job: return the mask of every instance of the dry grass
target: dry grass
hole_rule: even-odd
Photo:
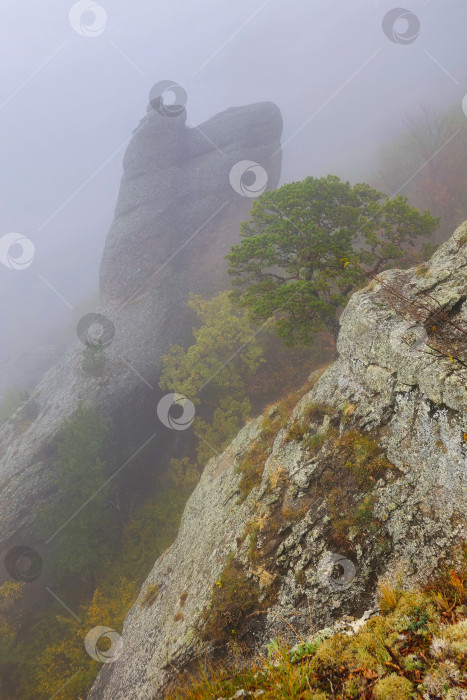
[[[237,471],[241,476],[239,484],[240,492],[240,503],[244,501],[254,487],[260,485],[266,461],[271,452],[274,440],[281,429],[285,428],[296,405],[313,387],[331,363],[330,362],[315,371],[311,377],[299,390],[295,390],[286,395],[277,403],[266,408],[262,422],[260,437],[252,444],[238,464]],[[324,404],[309,404],[307,421],[317,416],[322,416],[330,409]],[[305,427],[293,424],[286,435],[286,440],[301,440],[305,434]]]
[[[368,435],[351,430],[336,438],[331,427],[329,436],[318,435],[313,437],[315,452],[320,448],[324,439],[331,439],[330,449],[318,484],[318,492],[326,498],[331,518],[332,536],[337,546],[354,548],[349,536],[351,529],[362,545],[362,539],[367,532],[375,532],[377,527],[373,514],[373,490],[380,478],[384,478],[387,473],[394,470],[393,465],[387,460],[377,442]]]
[[[380,581],[378,585],[380,596],[380,608],[383,613],[388,613],[396,609],[403,592],[401,586],[400,578],[395,588],[393,587],[389,581],[385,580]]]
[[[323,403],[318,403],[310,402],[305,408],[303,413],[303,417],[304,421],[309,422],[317,422],[322,420],[326,414],[327,415],[333,412],[334,409],[328,405]]]
[[[247,575],[241,563],[235,557],[230,557],[218,580],[213,586],[209,605],[203,616],[204,625],[201,633],[203,638],[211,643],[223,644],[231,640],[236,639],[248,615],[254,611],[258,603],[259,589],[257,582]]]
[[[183,677],[168,693],[169,700],[203,700],[231,697],[242,690],[265,700],[349,700],[359,698],[363,700],[407,700],[426,697],[435,700],[464,697],[467,690],[467,561],[459,569],[443,572],[431,586],[422,591],[405,592],[399,584],[394,589],[385,581],[380,586],[383,611],[371,619],[353,636],[338,634],[328,638],[318,633],[301,643],[293,655],[285,642],[279,639],[269,645],[269,655],[249,659],[245,654],[222,665],[202,664],[192,675]]]
[[[302,441],[307,431],[307,426],[301,421],[294,421],[287,431],[285,437],[285,442],[298,442]]]
[[[289,419],[290,414],[300,397],[298,392],[294,391],[277,404],[268,409],[261,423],[261,434],[249,447],[237,467],[237,471],[241,476],[239,484],[240,492],[240,503],[244,501],[254,487],[260,485],[266,461],[270,454],[274,440],[280,430],[284,428]]]

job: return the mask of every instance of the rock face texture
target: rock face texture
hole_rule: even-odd
[[[149,105],[147,114],[135,131],[124,158],[124,172],[115,214],[101,262],[100,287],[103,302],[116,309],[157,289],[163,291],[169,286],[172,296],[178,292],[180,296],[196,288],[199,292],[208,294],[218,289],[220,279],[225,273],[224,256],[238,233],[238,223],[246,218],[251,205],[251,198],[240,195],[232,187],[229,177],[231,170],[238,163],[248,159],[257,163],[266,170],[268,190],[277,187],[280,174],[280,141],[282,121],[279,109],[269,102],[229,109],[198,127],[186,128],[186,111],[175,117],[164,117]]]
[[[286,620],[302,635],[332,624],[343,615],[359,616],[376,604],[377,577],[394,578],[398,572],[408,586],[428,580],[445,558],[455,559],[457,545],[467,537],[467,372],[459,363],[432,353],[425,343],[411,343],[406,321],[389,304],[386,285],[391,284],[407,299],[439,303],[454,324],[467,328],[467,227],[464,223],[425,266],[412,270],[388,272],[352,297],[342,317],[337,360],[322,372],[315,372],[300,399],[274,408],[245,426],[226,451],[209,462],[186,507],[176,542],[158,559],[124,625],[121,654],[115,663],[104,665],[89,695],[92,700],[164,698],[169,683],[195,660],[221,648],[226,656],[229,643],[236,640],[258,651],[278,633],[296,641]],[[260,465],[262,469],[246,489],[245,472]]]
[[[156,409],[160,394],[157,388],[161,357],[173,343],[183,344],[190,338],[192,324],[186,306],[189,291],[208,296],[225,288],[225,255],[238,239],[240,222],[246,218],[253,200],[233,189],[229,177],[232,167],[241,161],[255,161],[267,174],[267,189],[277,188],[280,172],[280,142],[282,122],[278,108],[269,102],[227,110],[198,127],[187,128],[185,109],[177,116],[164,116],[151,107],[135,131],[124,158],[124,173],[114,219],[105,247],[101,269],[101,308],[89,310],[102,314],[114,329],[114,336],[105,348],[106,365],[101,378],[85,373],[82,369],[84,344],[79,340],[46,375],[34,391],[34,412],[19,411],[0,431],[0,539],[3,553],[18,543],[35,546],[32,530],[36,509],[54,497],[50,482],[54,440],[66,418],[72,414],[79,402],[100,409],[109,424],[114,442],[121,447],[121,464],[148,440],[155,458],[169,431],[157,421]]]

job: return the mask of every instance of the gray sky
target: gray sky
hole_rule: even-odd
[[[231,106],[269,100],[279,105],[284,117],[283,182],[331,172],[355,180],[370,176],[377,147],[397,133],[405,114],[413,112],[420,103],[438,105],[461,103],[467,89],[466,41],[467,5],[464,0],[406,0],[402,6],[416,14],[421,24],[419,37],[407,46],[391,42],[382,31],[382,19],[394,6],[393,0],[219,0],[152,2],[145,0],[101,0],[108,18],[97,36],[81,36],[69,22],[70,0],[2,0],[0,11],[0,147],[1,151],[0,236],[12,231],[27,235],[37,247],[34,262],[26,271],[10,270],[0,263],[0,361],[13,352],[25,350],[36,342],[46,342],[49,328],[70,318],[70,309],[46,284],[52,285],[71,305],[96,288],[99,260],[116,201],[125,143],[145,112],[150,88],[161,79],[172,79],[186,87],[188,119],[196,124]],[[405,31],[404,19],[399,21],[398,30]],[[85,26],[92,14],[82,16]]]

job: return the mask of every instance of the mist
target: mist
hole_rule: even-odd
[[[382,18],[394,6],[390,2],[371,0],[298,0],[290,6],[276,1],[223,3],[207,0],[198,5],[182,0],[156,5],[118,0],[106,5],[103,27],[93,36],[82,36],[70,24],[68,3],[3,1],[1,12],[1,85],[0,104],[2,164],[0,233],[17,232],[30,238],[36,247],[34,264],[21,272],[0,266],[2,340],[0,361],[53,341],[58,327],[71,323],[73,307],[97,291],[99,261],[112,217],[122,173],[122,157],[132,132],[146,112],[150,88],[159,80],[170,79],[182,84],[188,95],[188,124],[198,124],[228,107],[269,100],[278,104],[284,118],[282,183],[332,173],[354,181],[370,179],[378,149],[400,130],[404,116],[415,112],[420,104],[439,106],[461,103],[466,89],[464,30],[467,8],[461,0],[446,2],[409,2],[408,7],[420,19],[420,34],[415,42],[402,46],[387,39],[382,30]]]
[[[35,700],[274,697],[464,698],[467,594],[467,327],[467,81],[465,0],[408,0],[402,9],[389,0],[254,0],[153,3],[141,0],[2,1],[0,9],[0,144],[2,163],[0,198],[0,699]]]

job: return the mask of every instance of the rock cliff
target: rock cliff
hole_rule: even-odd
[[[457,362],[429,351],[426,343],[407,338],[407,324],[387,298],[388,285],[415,303],[428,299],[464,330],[467,324],[467,227],[465,223],[435,254],[429,263],[417,269],[388,271],[352,297],[341,319],[337,361],[311,377],[301,396],[282,402],[245,426],[224,453],[210,460],[186,507],[176,542],[158,559],[124,625],[121,654],[115,662],[104,665],[88,697],[97,700],[164,698],[166,685],[200,658],[221,651],[225,656],[234,641],[258,651],[277,634],[290,635],[289,622],[301,634],[327,626],[345,614],[358,617],[375,605],[378,576],[392,578],[398,573],[408,585],[428,580],[445,559],[456,559],[458,544],[467,537],[467,407],[466,370]],[[422,327],[422,339],[430,344],[429,328]]]
[[[263,187],[271,189],[278,185],[280,170],[280,141],[282,122],[278,108],[269,102],[226,110],[199,126],[187,128],[185,109],[170,117],[151,107],[133,134],[124,158],[124,173],[114,219],[103,254],[100,279],[101,307],[89,311],[100,314],[105,342],[106,365],[101,377],[83,372],[83,350],[93,325],[86,318],[80,327],[80,339],[46,375],[33,392],[33,411],[19,411],[0,431],[0,538],[3,554],[18,543],[36,547],[33,526],[36,509],[56,497],[50,479],[54,457],[53,443],[65,419],[73,413],[79,402],[99,409],[106,419],[119,461],[111,465],[113,471],[147,441],[151,441],[152,457],[156,464],[168,432],[155,418],[159,395],[157,387],[161,357],[173,343],[183,344],[190,338],[192,322],[185,305],[190,291],[208,296],[225,287],[225,255],[238,237],[240,222],[247,218],[252,199],[231,185],[231,169],[243,160],[257,163],[268,175]]]

